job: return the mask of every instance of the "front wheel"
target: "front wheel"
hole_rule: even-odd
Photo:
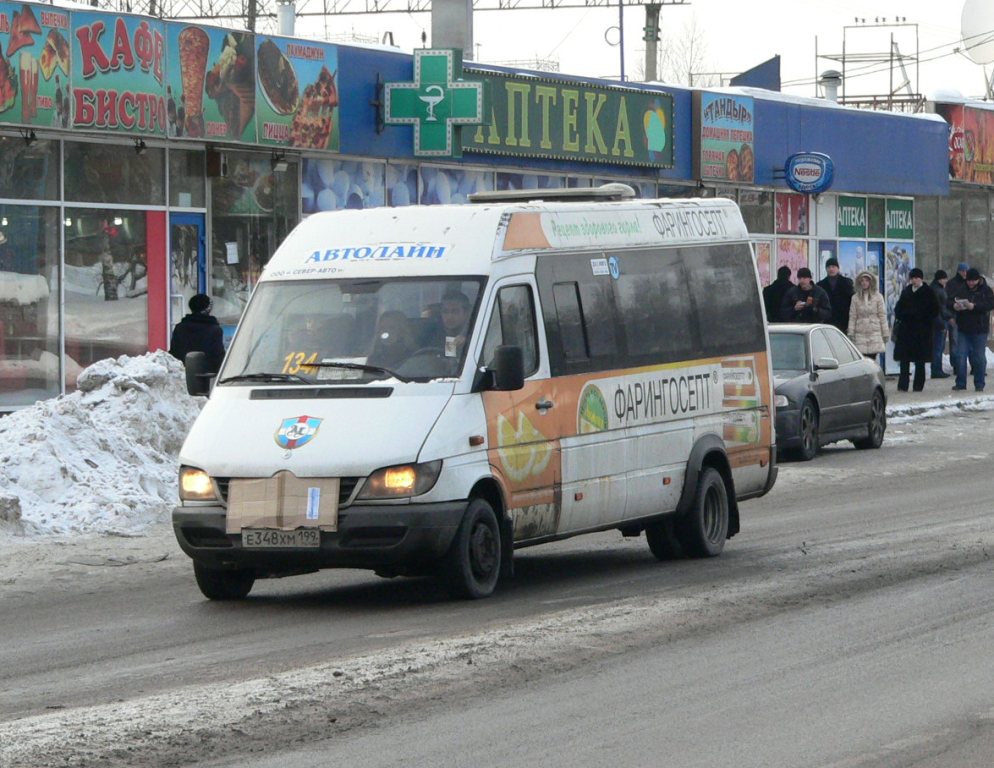
[[[203,595],[209,599],[221,601],[238,600],[244,599],[249,593],[254,585],[255,575],[251,570],[241,569],[222,569],[210,568],[194,560],[193,566],[197,583]]]
[[[727,535],[729,523],[729,511],[728,492],[720,472],[713,467],[706,466],[701,469],[691,510],[679,523],[676,530],[677,537],[683,550],[692,557],[714,557],[722,552]]]
[[[502,545],[498,521],[493,509],[487,501],[476,497],[469,504],[455,538],[443,564],[443,571],[450,593],[455,597],[474,599],[488,597],[494,592],[499,578],[502,555]]]
[[[873,395],[871,403],[871,412],[868,427],[868,437],[851,441],[857,449],[877,449],[881,447],[883,442],[886,428],[886,410],[882,393],[878,389]]]

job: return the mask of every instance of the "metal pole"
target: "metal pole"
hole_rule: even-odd
[[[620,66],[620,81],[625,83],[624,46],[624,27],[623,4],[624,0],[619,0],[619,44]]]

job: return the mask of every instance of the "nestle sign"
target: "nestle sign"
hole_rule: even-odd
[[[808,194],[819,194],[827,190],[832,184],[834,173],[834,166],[830,157],[822,153],[812,152],[799,152],[788,157],[785,167],[785,176],[788,186],[798,192]]]

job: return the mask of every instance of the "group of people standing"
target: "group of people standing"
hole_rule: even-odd
[[[838,261],[832,257],[826,261],[827,277],[815,284],[811,272],[806,266],[797,270],[797,285],[790,281],[791,271],[787,266],[780,267],[775,281],[762,291],[768,322],[830,323],[848,335],[865,357],[875,358],[884,351],[889,338],[894,337],[894,359],[900,363],[898,390],[907,391],[911,382],[911,363],[915,364],[913,390],[920,391],[924,388],[927,364],[931,367],[931,376],[936,379],[950,377],[942,369],[942,357],[948,333],[951,360],[955,376],[954,390],[966,390],[968,363],[972,373],[975,390],[984,391],[986,374],[986,347],[990,323],[990,313],[994,308],[994,293],[979,271],[964,263],[958,264],[956,276],[950,279],[944,270],[937,270],[932,284],[925,284],[922,270],[913,268],[895,306],[893,329],[888,327],[885,303],[879,290],[877,277],[870,271],[861,271],[854,282],[840,273]]]

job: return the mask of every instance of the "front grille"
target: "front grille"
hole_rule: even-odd
[[[340,508],[348,506],[357,489],[361,478],[357,477],[341,477],[340,482],[338,504]],[[223,503],[227,505],[230,482],[232,478],[224,477],[213,477],[218,493]]]

